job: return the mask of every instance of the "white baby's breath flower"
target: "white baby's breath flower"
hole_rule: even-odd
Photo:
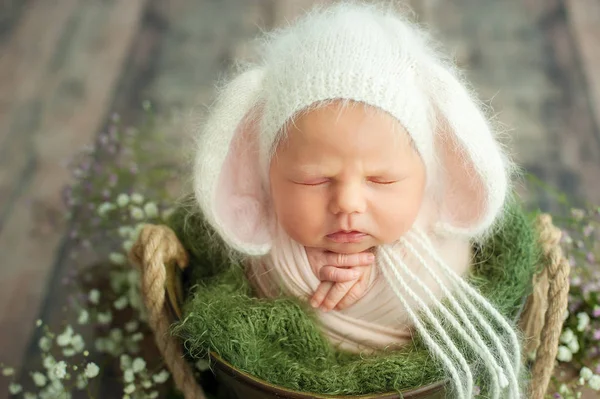
[[[133,320],[125,324],[125,330],[128,332],[134,332],[139,327],[139,323],[137,321]]]
[[[120,310],[124,309],[128,304],[128,300],[127,297],[123,296],[119,298],[113,303],[113,306],[116,308],[114,309]]]
[[[100,337],[95,340],[94,344],[96,351],[101,352],[106,352],[107,350],[107,339]]]
[[[568,328],[565,328],[560,337],[560,342],[565,344],[569,344],[575,337],[575,336],[572,330]]]
[[[125,265],[127,259],[124,255],[120,253],[113,252],[109,254],[109,260],[113,263],[117,265]]]
[[[139,357],[137,357],[137,358],[133,360],[132,367],[132,371],[133,369],[134,373],[138,373],[142,371],[146,368],[146,364],[145,360]]]
[[[16,395],[22,392],[22,386],[19,384],[15,383],[11,383],[9,386],[9,391],[12,395]]]
[[[43,359],[43,367],[48,370],[52,369],[55,366],[56,362],[56,361],[53,356],[49,355],[46,355]]]
[[[587,381],[588,380],[594,375],[592,371],[592,370],[587,367],[583,367],[580,371],[580,377]]]
[[[112,320],[112,313],[109,311],[105,311],[107,312],[99,312],[97,315],[97,319],[98,323],[103,324],[109,324]]]
[[[139,342],[143,340],[144,336],[141,332],[137,332],[139,333],[136,333],[131,336],[131,340],[134,342]]]
[[[195,363],[195,367],[200,371],[204,371],[208,370],[210,366],[208,361],[204,359],[200,359]]]
[[[159,393],[158,391],[153,391],[149,393],[148,396],[149,399],[156,399],[158,397]]]
[[[135,193],[131,195],[131,200],[132,202],[137,204],[141,204],[144,202],[144,198],[141,194],[137,193]]]
[[[568,318],[570,314],[568,310],[565,310],[565,313],[563,315],[563,321],[564,321]]]
[[[169,209],[165,209],[162,213],[162,219],[166,221],[167,220],[169,219],[174,212],[176,210],[173,208],[167,208]]]
[[[72,348],[64,348],[62,352],[64,357],[71,357],[75,356],[77,352]]]
[[[125,251],[125,252],[129,253],[133,246],[134,242],[131,240],[127,240],[125,241],[124,241],[122,246]]]
[[[81,353],[85,348],[85,343],[82,336],[79,333],[72,338],[71,343],[71,344],[73,348],[77,353]]]
[[[77,322],[81,325],[87,324],[89,320],[89,314],[87,310],[83,309],[82,309],[79,314]]]
[[[597,391],[599,391],[600,389],[600,375],[594,375],[590,378],[589,382],[589,386],[593,389]]]
[[[39,372],[33,372],[31,376],[36,386],[41,387],[45,386],[47,382],[47,379],[45,375]]]
[[[143,210],[139,207],[136,206],[132,207],[131,206],[130,214],[133,219],[138,220],[142,220],[145,218],[145,214]]]
[[[92,289],[89,294],[89,301],[94,304],[98,304],[100,299],[100,292],[96,289]]]
[[[578,340],[575,337],[568,345],[569,350],[570,350],[573,354],[578,353],[580,348]]]
[[[565,385],[564,383],[560,385],[558,392],[563,395],[567,395],[570,391],[566,384]]]
[[[76,378],[76,385],[77,389],[82,390],[86,388],[88,384],[88,382],[84,375],[85,374],[78,374]]]
[[[84,371],[85,376],[89,379],[94,378],[99,375],[99,368],[95,363],[91,362],[86,365],[86,367]]]
[[[125,383],[131,383],[134,381],[135,377],[133,370],[129,369],[126,369],[123,374],[123,378]]]
[[[70,344],[73,336],[73,332],[74,332],[71,326],[69,325],[68,325],[65,330],[62,334],[58,335],[56,341],[58,345],[62,347],[66,346]]]
[[[135,386],[134,384],[130,384],[126,386],[123,391],[127,394],[133,394],[131,393],[135,392]]]
[[[153,375],[152,378],[155,383],[160,384],[165,383],[168,379],[170,375],[168,371],[164,370],[161,370],[161,372]]]
[[[147,380],[142,381],[142,384],[141,384],[144,389],[150,389],[153,385],[153,383],[149,380],[145,379]]]
[[[578,323],[577,328],[577,330],[581,332],[585,330],[585,329],[589,324],[590,320],[590,316],[586,313],[585,312],[581,312],[577,314]]]
[[[98,206],[97,211],[98,215],[102,217],[105,217],[107,214],[109,212],[116,208],[114,204],[108,202],[104,202]]]
[[[128,205],[130,200],[129,196],[127,194],[123,193],[117,197],[117,205],[121,207],[124,207]]]
[[[123,335],[122,330],[118,329],[119,328],[115,328],[111,330],[109,334],[111,340],[112,340],[115,342],[121,342],[123,339]]]
[[[49,375],[57,378],[58,379],[64,379],[66,376],[66,370],[67,364],[63,361],[59,361],[54,365],[50,371]]]
[[[149,202],[144,205],[144,211],[148,218],[154,218],[158,217],[159,212],[158,208],[156,204],[152,202]]]
[[[562,362],[570,362],[572,359],[572,352],[566,347],[562,345],[560,345],[558,349],[557,355],[557,359]]]
[[[10,376],[14,375],[15,369],[11,367],[4,367],[2,371],[3,376]]]
[[[126,354],[122,354],[120,357],[120,366],[122,370],[126,370],[130,368],[132,363],[132,360],[130,356]]]
[[[129,238],[131,235],[133,231],[133,230],[131,227],[127,226],[120,226],[118,230],[119,236],[123,238]]]
[[[23,395],[23,399],[38,399],[37,395],[33,393],[29,392],[25,392]]]
[[[44,336],[42,337],[41,337],[38,344],[40,349],[45,352],[47,352],[51,349],[52,345],[52,341],[49,337],[45,336]]]

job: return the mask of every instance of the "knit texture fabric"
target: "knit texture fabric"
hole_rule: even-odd
[[[444,376],[443,368],[430,355],[418,337],[403,349],[366,356],[347,353],[334,348],[323,335],[312,309],[296,298],[256,299],[240,262],[231,260],[229,251],[206,225],[202,216],[179,209],[169,222],[192,257],[187,283],[188,294],[182,320],[174,329],[174,333],[183,339],[190,356],[194,358],[204,357],[213,350],[236,367],[268,382],[303,392],[352,395],[385,392],[415,388],[438,380]],[[482,244],[474,245],[476,260],[468,280],[506,317],[515,321],[526,296],[530,293],[533,273],[540,270],[540,257],[535,233],[530,220],[518,205],[513,204],[507,211],[504,226]],[[483,368],[475,377],[485,395],[488,380]],[[480,360],[465,346],[463,350],[470,361],[476,363]]]

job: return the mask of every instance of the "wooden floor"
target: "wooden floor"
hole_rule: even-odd
[[[64,272],[64,253],[69,244],[61,217],[60,189],[69,181],[65,162],[100,132],[113,112],[120,113],[125,123],[134,123],[140,116],[142,100],[151,100],[158,112],[176,116],[168,127],[174,135],[183,134],[177,115],[185,115],[190,106],[212,101],[214,83],[235,58],[250,56],[248,41],[261,30],[279,26],[316,1],[312,0],[105,0],[10,0],[0,3],[0,362],[21,367],[27,354],[36,349],[31,340],[35,319],[46,317],[54,298],[61,295],[57,274]],[[527,170],[584,200],[600,203],[600,3],[596,0],[411,0],[419,19],[434,29],[456,57],[485,101],[491,102],[504,126],[518,162]],[[5,398],[6,383],[0,378],[0,398]],[[545,197],[535,197],[543,207],[548,206]]]

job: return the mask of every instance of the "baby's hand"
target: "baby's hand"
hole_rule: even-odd
[[[343,254],[335,253],[318,248],[306,248],[309,264],[322,282],[313,295],[310,302],[314,308],[320,307],[324,312],[334,309],[341,310],[350,306],[360,299],[366,292],[374,259],[374,254],[368,251],[352,254]]]

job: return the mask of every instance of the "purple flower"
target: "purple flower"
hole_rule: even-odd
[[[585,237],[589,237],[592,233],[594,231],[594,227],[590,224],[589,224],[585,226],[583,230],[583,233]]]
[[[586,254],[586,258],[589,263],[595,263],[595,258],[593,253],[589,252]]]
[[[114,174],[111,174],[109,177],[109,186],[113,187],[114,186],[116,185],[118,178],[118,176]]]
[[[600,340],[600,329],[595,329],[597,330],[594,330],[593,336],[594,340]]]
[[[560,394],[557,392],[553,394],[553,397],[557,399],[558,399],[562,398],[561,394]]]

